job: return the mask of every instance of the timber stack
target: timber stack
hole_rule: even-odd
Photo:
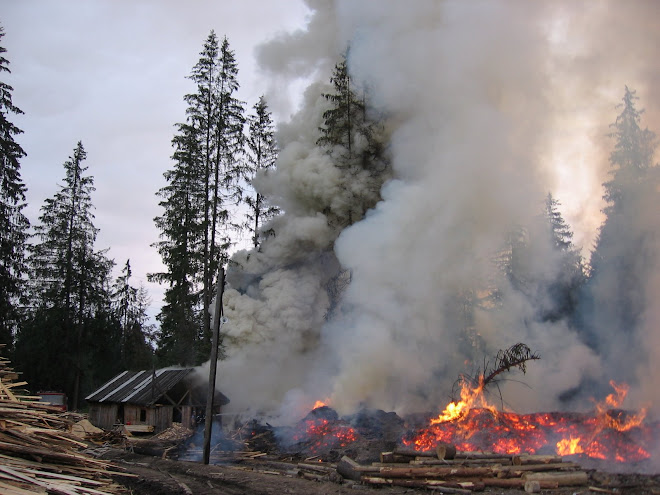
[[[550,455],[506,455],[491,453],[457,452],[453,445],[439,444],[435,452],[404,449],[381,453],[380,461],[367,465],[361,465],[345,455],[337,465],[337,471],[342,477],[368,485],[418,487],[422,487],[443,493],[453,493],[466,494],[475,491],[482,491],[488,487],[498,488],[523,489],[529,493],[536,493],[544,489],[550,489],[568,486],[583,486],[588,484],[588,474],[576,463],[564,461],[560,456]]]
[[[122,475],[112,463],[96,459],[82,451],[89,446],[70,432],[74,422],[55,407],[39,402],[39,396],[30,396],[22,387],[28,384],[17,380],[19,375],[10,366],[10,361],[0,356],[0,493],[11,495],[27,495],[37,493],[50,493],[74,495],[109,493],[113,494],[126,493],[125,489],[112,481],[111,475]]]

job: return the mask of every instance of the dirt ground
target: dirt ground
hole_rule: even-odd
[[[354,493],[350,485],[341,485],[330,481],[322,482],[301,479],[294,475],[282,475],[274,471],[270,474],[254,471],[241,465],[205,465],[197,462],[165,460],[154,457],[132,455],[117,463],[129,473],[138,475],[138,478],[119,477],[115,480],[131,489],[133,495],[178,495],[183,494],[206,495],[240,495],[245,494],[266,495],[291,494],[289,495],[325,494],[329,495]],[[404,490],[390,493],[406,493]]]
[[[268,462],[232,463],[221,465],[206,465],[196,462],[163,459],[159,457],[147,456],[117,450],[103,457],[110,458],[119,466],[134,477],[118,476],[116,481],[129,489],[132,495],[236,495],[253,494],[258,495],[273,494],[305,495],[310,494],[328,495],[355,494],[356,490],[367,491],[377,490],[380,494],[406,494],[429,493],[430,489],[401,487],[372,487],[341,478],[337,475],[326,476],[319,480],[303,479],[296,469],[297,464],[292,462],[290,472],[282,469],[285,463],[278,462],[278,469],[269,469]],[[603,493],[620,494],[660,495],[660,475],[622,474],[607,473],[589,469],[589,486],[569,487],[551,490],[541,490],[541,494],[566,495],[583,495]],[[510,495],[524,495],[524,490],[487,488],[483,493]]]

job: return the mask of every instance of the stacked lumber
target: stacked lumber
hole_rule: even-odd
[[[535,493],[543,489],[549,489],[567,486],[582,486],[588,484],[588,474],[573,462],[565,462],[560,456],[550,455],[505,455],[490,453],[456,452],[455,446],[441,444],[435,452],[407,450],[404,449],[381,453],[381,461],[368,466],[358,464],[347,456],[343,457],[337,466],[337,471],[342,477],[369,485],[384,485],[428,488],[444,493],[466,493],[483,490],[487,487],[523,489],[529,493]]]
[[[51,493],[65,495],[80,495],[110,493],[125,493],[124,489],[113,482],[109,475],[121,475],[111,463],[95,459],[81,451],[88,446],[71,433],[72,421],[55,407],[38,402],[38,397],[18,392],[18,388],[26,383],[14,381],[18,376],[9,365],[9,360],[0,357],[0,493],[11,495],[26,495],[36,493]]]

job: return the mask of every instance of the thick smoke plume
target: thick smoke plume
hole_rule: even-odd
[[[227,323],[223,328],[228,358],[219,363],[218,385],[236,411],[280,415],[286,421],[303,416],[319,398],[345,413],[365,405],[399,412],[430,411],[445,405],[454,380],[472,362],[521,341],[543,358],[529,366],[524,386],[513,381],[501,390],[508,406],[519,412],[589,407],[589,389],[573,395],[573,403],[559,400],[585,383],[616,375],[620,355],[596,355],[563,320],[541,323],[534,318],[538,309],[509,286],[493,259],[505,247],[505,233],[536,224],[548,191],[558,199],[586,257],[603,219],[602,182],[606,179],[611,145],[606,136],[626,84],[636,89],[645,109],[644,124],[656,130],[657,50],[660,45],[657,2],[575,4],[571,2],[479,1],[309,1],[311,13],[307,29],[281,36],[260,48],[259,61],[276,86],[301,76],[319,79],[307,88],[299,112],[278,130],[280,153],[275,173],[259,178],[257,187],[287,212],[272,224],[277,235],[264,243],[260,252],[241,252],[235,255],[224,300]],[[380,202],[364,219],[341,231],[322,212],[341,211],[350,197],[330,156],[316,146],[332,68],[348,46],[348,67],[354,80],[368,86],[373,103],[386,116],[393,176],[382,188]],[[639,367],[634,398],[660,405],[653,383],[658,321],[657,309],[650,305],[645,327],[638,335],[651,354]],[[467,329],[459,309],[464,298],[484,298],[495,286],[499,289],[498,310],[480,304]],[[352,274],[339,311],[329,314],[328,283],[343,269]],[[558,268],[548,247],[541,244],[528,260],[530,272],[543,276]],[[660,293],[657,265],[647,292],[650,301]],[[657,222],[657,214],[639,215],[639,221]]]

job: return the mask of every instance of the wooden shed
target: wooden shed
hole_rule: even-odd
[[[99,428],[110,429],[119,424],[125,425],[129,431],[159,432],[168,428],[176,421],[191,428],[199,418],[205,414],[207,391],[206,383],[193,379],[195,368],[163,368],[165,369],[138,371],[124,371],[86,397],[89,407],[89,421]],[[229,403],[229,399],[217,390],[214,397],[214,415],[220,413],[222,406]]]

